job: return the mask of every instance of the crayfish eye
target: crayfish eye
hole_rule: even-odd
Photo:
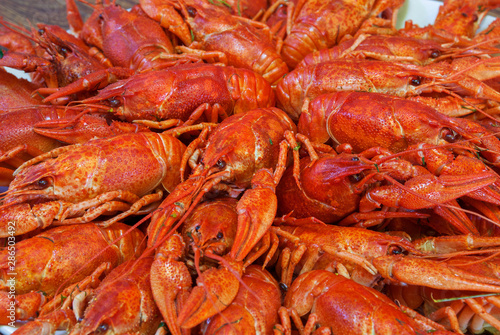
[[[43,178],[41,179],[36,182],[37,186],[41,188],[45,188],[48,187],[49,183],[48,179],[47,178]]]
[[[443,130],[443,139],[446,141],[450,143],[454,143],[461,139],[461,135],[452,130],[446,128],[444,129]]]
[[[223,235],[223,233],[222,232],[218,232],[217,236],[215,237],[219,240],[222,239]]]
[[[438,50],[433,50],[430,55],[431,58],[436,58],[440,56],[441,54],[442,53]]]
[[[104,333],[104,332],[108,331],[109,327],[110,326],[106,323],[104,323],[100,324],[97,328],[96,331],[100,333]]]
[[[119,106],[120,102],[119,100],[115,98],[111,98],[110,100],[109,98],[109,102],[111,106],[111,107],[115,107]]]
[[[420,85],[421,83],[421,79],[423,78],[419,77],[412,77],[410,81],[411,85],[416,86]]]
[[[362,175],[360,174],[353,174],[355,175],[350,175],[349,178],[350,182],[354,183],[358,182],[362,180]]]
[[[62,55],[66,56],[68,52],[68,49],[63,47],[60,49]]]
[[[222,160],[218,160],[216,164],[218,168],[223,169],[226,167],[226,162]]]
[[[186,7],[189,16],[191,17],[195,17],[197,13],[196,9],[194,7],[188,6],[187,5],[187,9]]]
[[[282,291],[287,292],[288,288],[287,285],[281,282],[280,284],[279,282],[279,286]]]
[[[200,228],[200,225],[197,225],[195,228],[195,232],[199,232]]]
[[[395,249],[391,251],[391,254],[396,255],[398,255],[402,253],[402,251],[400,250]]]
[[[406,253],[404,249],[398,246],[391,246],[388,251],[388,254],[391,255],[401,255]]]
[[[472,22],[476,22],[478,20],[478,16],[475,14],[473,14],[472,17]],[[468,14],[463,12],[460,14],[465,18],[469,17],[468,16]]]
[[[38,31],[39,34],[41,35],[45,34],[45,29],[44,28],[40,28]]]
[[[352,157],[351,160],[355,162],[359,161],[359,158],[355,156],[356,157]]]

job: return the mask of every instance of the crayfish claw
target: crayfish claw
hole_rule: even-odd
[[[500,279],[482,275],[461,269],[457,266],[450,265],[445,262],[434,260],[415,257],[396,255],[390,255],[388,256],[382,256],[374,259],[373,264],[384,278],[394,281],[414,285],[424,286],[438,289],[455,290],[467,290],[481,292],[500,292]],[[425,270],[425,276],[421,275]]]
[[[181,236],[175,233],[158,249],[151,267],[151,284],[153,297],[170,331],[174,335],[181,335],[182,331],[178,322],[177,313],[183,304],[189,294],[192,284],[191,276],[185,264],[178,260],[183,256],[185,245]]]
[[[197,280],[198,286],[194,287],[190,295],[178,316],[178,321],[182,328],[191,328],[222,311],[231,304],[238,292],[240,285],[240,279],[243,269],[241,262],[230,262],[230,267],[239,273],[239,277],[228,268],[224,267],[217,269],[210,269],[204,272]]]
[[[238,220],[238,227],[233,247],[230,254],[232,258],[238,261],[242,261],[263,236],[272,224],[276,214],[277,208],[277,199],[275,193],[273,175],[271,171],[267,169],[258,170],[252,180],[252,189],[245,191],[237,206]]]

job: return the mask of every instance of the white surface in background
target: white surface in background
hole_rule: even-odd
[[[398,14],[398,18],[396,26],[399,29],[404,27],[404,22],[411,19],[413,23],[421,27],[424,27],[433,23],[437,15],[442,2],[438,1],[430,0],[407,0],[404,4],[399,10]],[[496,19],[495,17],[491,16],[486,16],[483,20],[477,32],[484,30],[488,25]]]
[[[430,0],[407,0],[404,5],[400,9],[398,15],[397,27],[398,29],[403,27],[405,21],[412,19],[413,23],[423,27],[433,23],[437,15],[441,2]],[[489,24],[495,20],[495,17],[487,16],[483,21],[477,32],[484,30]],[[6,70],[22,78],[29,79],[29,76],[22,71],[6,68]],[[0,334],[9,335],[16,329],[8,326],[0,326]],[[61,335],[67,333],[63,331],[58,331],[55,335]],[[3,192],[2,188],[0,188],[0,192]]]
[[[31,81],[29,74],[26,73],[20,70],[12,69],[14,68],[5,67],[5,70],[13,74],[19,78],[23,78]]]
[[[8,326],[0,326],[0,332],[5,335],[9,335],[13,333],[16,329],[17,328],[13,328]]]

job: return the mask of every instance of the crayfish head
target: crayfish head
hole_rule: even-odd
[[[209,253],[219,255],[223,255],[227,253],[233,244],[236,232],[237,222],[236,206],[237,200],[233,198],[219,198],[214,200],[201,203],[194,211],[185,222],[183,227],[182,234],[186,243],[193,249],[197,248],[203,253]]]
[[[101,176],[95,171],[99,166],[99,161],[92,158],[92,155],[96,153],[94,148],[76,145],[64,147],[63,152],[59,151],[52,151],[46,154],[38,156],[20,166],[14,173],[15,177],[11,183],[6,196],[6,201],[24,199],[21,201],[29,201],[32,203],[38,203],[55,200],[66,200],[74,203],[94,197],[98,191],[96,192],[95,187],[88,187],[88,182],[94,186],[101,185]]]
[[[43,169],[34,170],[30,169],[21,171],[11,183],[4,199],[4,204],[13,204],[25,202],[29,202],[33,203],[49,201],[57,198],[54,194],[54,176],[49,172]]]
[[[114,107],[115,108],[123,105],[123,100],[122,98],[118,96],[115,96],[108,99],[107,98],[107,103],[108,103],[110,107]]]
[[[316,161],[314,161],[304,167],[301,178],[303,178],[304,182],[313,182],[315,178],[320,178],[317,180],[327,180],[334,185],[345,183],[350,184],[356,188],[362,188],[366,182],[366,177],[374,174],[380,172],[380,168],[373,162],[359,155],[347,153],[342,153],[335,156],[325,155]],[[322,176],[326,179],[321,179]]]
[[[113,331],[113,327],[107,320],[99,323],[95,328],[95,330],[91,331],[91,333],[86,332],[84,331],[79,333],[82,334],[94,334],[99,335],[112,334],[116,333]],[[75,331],[78,331],[78,327],[77,330]]]
[[[420,57],[420,64],[427,64],[435,62],[450,57],[456,52],[453,48],[449,47],[445,47],[440,44],[430,40],[419,40],[418,42],[421,47],[420,53],[416,53],[416,57]]]
[[[71,35],[65,30],[58,26],[42,24],[38,24],[38,29],[36,33],[38,43],[51,55],[53,60],[60,67],[62,68],[58,70],[66,73],[57,74],[62,77],[65,74],[70,75],[71,71],[75,71],[75,76],[78,73],[83,76],[92,72],[90,68],[87,69],[86,66],[92,66],[94,71],[98,68],[102,68],[102,64],[94,58],[89,56],[86,50],[87,46],[82,42]],[[77,79],[74,77],[72,78],[64,78],[63,81],[71,81]],[[83,70],[86,72],[81,72]]]
[[[403,241],[399,243],[388,243],[386,251],[386,255],[407,255],[410,253],[414,253],[414,252],[418,253],[414,247],[413,247],[409,241],[405,241],[401,240]]]
[[[338,155],[320,155],[320,159],[312,160],[308,157],[302,158],[300,162],[300,187],[293,175],[293,168],[287,168],[276,190],[281,215],[294,211],[294,215],[301,218],[313,216],[327,223],[332,223],[339,220],[358,209],[361,194],[365,189],[373,184],[373,177],[379,174],[374,164],[361,156],[347,153],[342,153]]]
[[[213,18],[227,15],[228,13],[222,4],[220,8],[209,3],[198,0],[182,0],[180,2],[182,10],[181,9],[181,14],[186,22],[190,27],[195,40],[201,40],[206,35],[220,31],[220,22],[214,24]]]
[[[208,170],[208,175],[207,179],[218,178],[222,181],[231,182],[236,179],[245,181],[244,187],[248,186],[251,180],[247,180],[246,175],[242,175],[246,170],[244,164],[248,162],[239,158],[249,156],[246,148],[238,147],[235,142],[226,139],[225,144],[220,146],[210,145],[204,153],[200,166],[203,166],[205,170]],[[221,152],[220,147],[224,148]]]
[[[102,335],[121,334],[148,334],[157,329],[159,322],[159,313],[154,303],[150,286],[150,273],[153,257],[144,257],[139,261],[133,260],[123,263],[107,276],[95,291],[94,295],[86,309],[83,320],[73,330],[71,334],[85,335],[96,334]]]

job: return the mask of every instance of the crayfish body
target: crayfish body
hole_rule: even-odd
[[[46,227],[55,220],[79,223],[92,221],[94,217],[119,210],[126,216],[162,199],[162,189],[171,192],[180,181],[179,170],[185,145],[177,139],[169,135],[146,132],[119,135],[114,137],[94,140],[81,145],[66,146],[36,157],[19,167],[13,180],[3,199],[1,223],[6,234],[9,220],[14,220],[19,223],[15,234],[21,234],[36,229],[39,225]],[[120,218],[115,216],[109,224]]]

